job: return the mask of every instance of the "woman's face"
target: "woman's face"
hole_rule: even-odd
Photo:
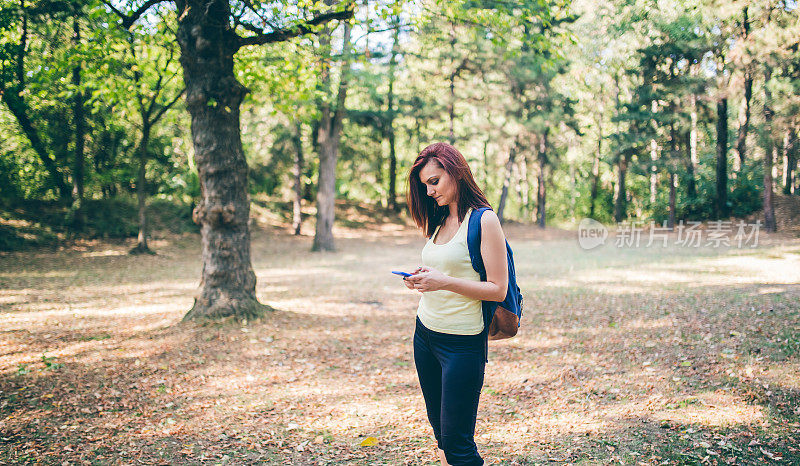
[[[428,196],[432,197],[439,206],[447,205],[457,201],[457,182],[441,167],[437,161],[431,159],[419,172],[420,180],[426,188]]]

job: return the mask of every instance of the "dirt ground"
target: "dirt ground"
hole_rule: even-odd
[[[61,250],[29,250],[0,256],[0,463],[61,464],[434,464],[434,447],[413,365],[411,342],[418,296],[389,271],[415,268],[424,239],[409,228],[384,223],[373,228],[337,229],[337,253],[310,253],[311,236],[293,237],[279,229],[257,228],[252,239],[259,300],[277,309],[261,320],[244,323],[187,324],[180,321],[192,304],[201,272],[198,236],[190,234],[154,241],[157,256],[128,256],[129,243],[90,242]],[[758,247],[618,247],[611,243],[591,251],[579,248],[576,233],[518,225],[507,227],[526,304],[520,335],[491,345],[475,438],[488,464],[800,464],[800,239],[761,235]]]

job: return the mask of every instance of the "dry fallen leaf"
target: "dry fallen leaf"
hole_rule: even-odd
[[[368,447],[377,445],[378,443],[378,439],[374,437],[366,437],[360,444],[360,446],[364,447]]]

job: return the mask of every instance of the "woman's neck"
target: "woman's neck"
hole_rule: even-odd
[[[454,203],[448,204],[449,212],[449,217],[453,219],[458,223],[458,205],[455,201]]]

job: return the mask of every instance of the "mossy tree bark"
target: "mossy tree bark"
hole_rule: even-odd
[[[179,14],[177,37],[180,48],[187,107],[191,116],[191,131],[202,196],[193,213],[193,220],[201,226],[203,268],[200,289],[191,309],[183,319],[228,317],[249,318],[261,315],[266,308],[255,297],[256,276],[251,265],[249,219],[250,206],[247,191],[247,167],[240,136],[240,105],[247,90],[234,76],[234,56],[240,46],[239,38],[230,27],[231,10],[227,0],[215,0],[208,2],[189,0],[177,2]]]
[[[317,15],[307,21],[267,32],[253,24],[242,24],[243,28],[254,34],[246,37],[239,36],[231,25],[241,23],[241,17],[234,21],[230,0],[174,0],[178,18],[176,39],[180,49],[187,108],[191,117],[191,132],[202,197],[193,212],[193,218],[201,227],[203,269],[200,287],[191,310],[184,316],[184,320],[232,317],[242,319],[261,316],[268,308],[257,301],[255,291],[256,277],[251,264],[249,221],[250,206],[247,191],[247,166],[242,147],[240,128],[240,105],[247,91],[234,75],[234,56],[242,46],[280,42],[305,34],[316,33],[316,27],[333,20],[345,20],[353,17],[353,3],[343,2],[344,8]],[[165,0],[148,0],[133,12],[123,13],[111,2],[103,0],[104,4],[122,19],[121,26],[127,29],[150,8]],[[245,2],[244,7],[255,8],[251,3]]]
[[[328,102],[322,104],[317,141],[319,145],[319,165],[318,186],[316,203],[317,207],[315,234],[311,251],[334,251],[335,247],[332,229],[335,218],[336,170],[340,139],[342,130],[348,84],[350,61],[349,49],[350,45],[351,27],[348,23],[344,25],[343,51],[343,58],[341,73],[336,99],[336,106],[334,110]],[[326,66],[323,70],[323,81],[330,81],[329,70]]]

